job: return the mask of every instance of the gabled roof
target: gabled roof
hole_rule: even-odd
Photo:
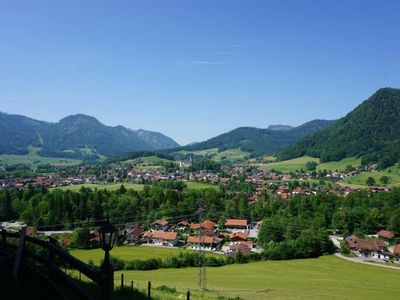
[[[175,240],[177,237],[177,233],[175,232],[171,232],[157,231],[153,231],[151,237],[154,239],[171,240]]]
[[[190,226],[190,227],[192,230],[196,230],[200,229],[200,224],[198,223],[192,223]]]
[[[230,235],[230,240],[247,240],[247,234],[242,232],[236,232]]]
[[[194,243],[198,244],[202,243],[207,244],[212,244],[214,241],[214,237],[213,237],[206,235],[205,234],[201,240],[200,236],[193,236],[189,235],[187,239],[187,243]]]
[[[225,223],[225,226],[241,226],[246,227],[247,225],[247,220],[245,219],[227,219]]]
[[[216,223],[210,220],[207,220],[203,222],[202,225],[205,229],[209,230],[213,229],[216,225]]]
[[[352,239],[350,240],[348,240],[348,242],[351,248],[355,248],[357,249],[364,250],[377,251],[383,248],[385,244],[384,241],[380,240],[368,239],[360,239],[356,237],[352,237]]]
[[[189,227],[189,222],[185,220],[182,221],[177,224],[179,227],[179,225],[187,227],[188,225]]]
[[[385,230],[381,230],[376,234],[380,237],[388,239],[392,239],[394,236],[394,232]]]
[[[164,226],[169,224],[170,223],[166,220],[162,219],[158,220],[157,220],[152,223],[152,225],[159,225]]]
[[[400,254],[400,244],[396,244],[398,245],[395,245],[393,252],[395,255],[398,254]]]

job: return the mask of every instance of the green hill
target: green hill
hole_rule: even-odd
[[[96,159],[103,155],[108,157],[118,155],[130,151],[138,151],[170,148],[180,146],[170,138],[160,133],[143,130],[133,130],[120,126],[113,127],[104,125],[95,118],[90,116],[80,114],[69,116],[56,123],[52,123],[34,120],[23,116],[0,113],[0,154],[14,154],[21,155],[29,153],[29,147],[41,147],[40,155],[49,157],[82,158],[89,158]]]
[[[321,162],[336,161],[344,158],[353,156],[362,157],[362,164],[373,163],[378,163],[381,168],[389,166],[399,160],[400,154],[400,89],[384,88],[378,91],[347,115],[339,120],[330,127],[305,138],[284,150],[278,154],[278,159],[285,160],[306,155],[320,158]]]
[[[185,151],[198,151],[217,148],[220,153],[229,149],[238,149],[251,154],[252,157],[275,153],[290,145],[309,134],[317,132],[328,127],[336,121],[320,120],[314,120],[297,127],[291,128],[287,126],[278,125],[278,129],[274,124],[272,127],[265,129],[250,127],[241,127],[202,142],[185,146],[174,150]]]

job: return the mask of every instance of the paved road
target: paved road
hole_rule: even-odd
[[[370,262],[358,257],[351,257],[343,256],[343,255],[339,253],[335,253],[336,256],[343,259],[357,263],[359,263],[369,265],[386,268],[400,270],[400,265],[399,267],[386,265],[378,262],[376,263]],[[330,235],[329,237],[331,241],[335,244],[336,247],[340,249],[340,239],[339,237],[334,235]]]
[[[339,253],[335,253],[335,257],[336,256],[343,259],[357,263],[359,263],[369,265],[386,268],[398,270],[400,270],[400,267],[392,266],[387,265],[379,263],[376,263],[365,261],[357,257],[346,257]]]

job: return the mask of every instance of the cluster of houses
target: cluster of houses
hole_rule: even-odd
[[[390,260],[400,262],[400,244],[396,245],[393,245],[394,237],[395,237],[394,232],[385,230],[380,230],[375,236],[366,238],[359,238],[355,236],[350,236],[345,239],[348,249],[358,257],[364,259],[368,259],[386,261]]]
[[[49,175],[27,177],[21,178],[16,178],[4,179],[0,180],[0,189],[13,189],[11,188],[20,189],[26,189],[30,187],[35,188],[42,188],[40,187],[52,188],[72,185],[81,184],[85,183],[90,184],[98,183],[99,181],[95,175],[64,176],[57,174],[47,174]]]
[[[260,223],[256,224],[248,224],[248,221],[244,219],[227,219],[224,224],[223,228],[220,228],[216,222],[210,220],[206,220],[200,223],[191,223],[185,220],[172,225],[168,220],[161,219],[151,223],[151,230],[145,231],[140,226],[131,224],[126,225],[124,231],[125,239],[128,244],[139,244],[169,247],[179,247],[183,246],[190,250],[221,251],[230,255],[235,255],[238,251],[246,255],[255,249],[252,239],[249,238],[248,234],[251,229],[260,227]]]
[[[137,167],[133,167],[127,174],[126,178],[135,182],[141,183],[144,182],[151,181],[172,180],[180,180],[184,179],[184,175],[183,173],[179,171],[167,173],[166,172],[162,172],[158,170],[143,170]]]

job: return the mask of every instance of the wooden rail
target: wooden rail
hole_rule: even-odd
[[[99,286],[100,290],[101,299],[107,300],[111,299],[113,288],[113,270],[103,270],[92,267],[86,264],[65,252],[59,247],[57,241],[51,238],[47,241],[28,236],[23,236],[19,233],[8,232],[4,229],[0,231],[1,238],[0,241],[0,247],[2,251],[15,256],[15,262],[14,267],[18,268],[19,260],[22,259],[22,263],[29,267],[29,265],[26,260],[29,258],[40,264],[46,268],[48,275],[45,279],[48,280],[50,285],[56,288],[56,292],[61,295],[59,296],[65,299],[69,298],[67,294],[73,294],[79,299],[95,299],[94,295],[89,295],[87,291],[75,280],[65,274],[57,262],[61,261],[62,263],[70,268],[75,269],[89,278],[93,282]],[[26,241],[46,250],[48,256],[44,257],[33,252],[25,247]],[[22,257],[18,257],[18,247],[22,247]],[[66,286],[66,290],[62,290],[59,286]],[[16,242],[10,243],[11,239]],[[18,240],[20,245],[16,246],[18,242]]]

